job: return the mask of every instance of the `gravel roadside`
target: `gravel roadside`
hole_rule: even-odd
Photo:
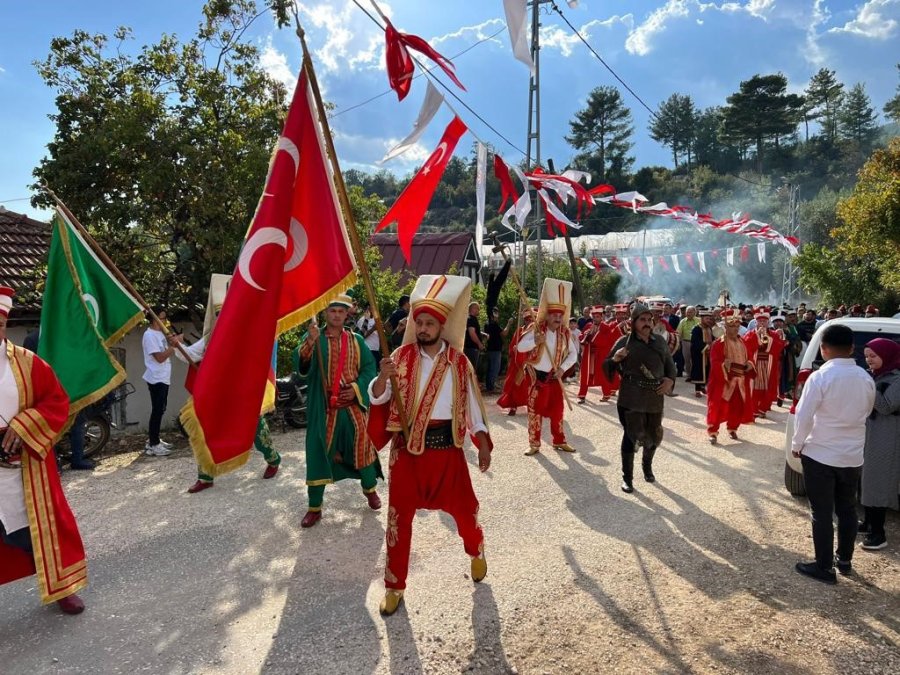
[[[566,415],[574,455],[554,453],[548,446],[534,458],[526,458],[525,414],[507,417],[488,400],[496,451],[488,474],[472,473],[486,535],[489,572],[485,583],[474,585],[452,518],[425,511],[417,516],[406,603],[394,618],[379,617],[386,509],[369,512],[358,485],[347,483],[328,487],[323,522],[307,532],[298,527],[305,508],[303,431],[272,436],[286,459],[275,480],[259,480],[264,464],[258,456],[202,494],[186,495],[195,471],[189,450],[182,448],[168,458],[146,458],[134,452],[107,457],[93,475],[66,471],[63,480],[88,548],[90,585],[83,595],[89,608],[75,619],[39,606],[32,579],[0,587],[0,671],[14,673],[503,673],[690,672],[747,673],[892,673],[900,670],[900,517],[889,514],[887,550],[855,554],[853,575],[831,588],[795,574],[793,562],[813,556],[806,502],[789,496],[782,485],[784,410],[741,432],[744,440],[711,447],[705,442],[703,402],[683,396],[667,400],[666,438],[655,465],[658,482],[651,485],[638,478],[633,496],[619,491],[618,428],[614,405],[592,400]]]

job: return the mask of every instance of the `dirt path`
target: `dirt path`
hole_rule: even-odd
[[[64,481],[88,548],[91,585],[84,595],[89,609],[76,619],[38,605],[32,579],[0,588],[0,671],[12,673],[452,673],[745,672],[764,673],[896,673],[900,667],[900,519],[891,512],[888,524],[889,549],[877,553],[857,552],[853,575],[831,588],[796,575],[793,564],[812,555],[807,506],[786,493],[782,484],[784,411],[745,431],[743,442],[710,447],[705,440],[702,403],[683,395],[667,401],[667,438],[656,463],[658,482],[650,486],[638,478],[633,496],[619,491],[618,430],[614,406],[595,401],[568,414],[569,438],[579,453],[561,456],[548,448],[535,458],[525,458],[525,416],[507,417],[488,402],[496,448],[491,472],[472,476],[487,537],[489,575],[482,585],[468,580],[468,563],[451,518],[423,511],[416,521],[406,606],[387,621],[379,616],[385,514],[368,511],[357,485],[343,484],[327,489],[324,521],[308,532],[298,527],[305,508],[302,431],[274,436],[286,459],[276,480],[260,481],[263,463],[259,457],[199,496],[184,493],[195,472],[187,449],[161,460],[128,453],[106,459],[94,475],[66,472]]]

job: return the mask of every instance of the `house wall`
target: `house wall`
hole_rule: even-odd
[[[124,404],[128,431],[146,433],[151,407],[148,388],[143,380],[144,366],[141,342],[146,326],[141,326],[131,331],[114,349],[124,349],[127,379],[135,388],[135,392],[125,399]],[[173,356],[171,381],[166,412],[163,421],[163,429],[170,430],[175,428],[178,414],[187,399],[187,393],[183,387],[188,366]],[[8,328],[8,339],[20,346],[30,328],[17,327]],[[195,330],[192,323],[174,324],[179,330],[183,330],[190,340]]]

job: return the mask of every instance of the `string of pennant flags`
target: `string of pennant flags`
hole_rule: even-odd
[[[511,231],[521,232],[532,209],[533,195],[542,204],[549,238],[582,227],[578,221],[600,203],[639,214],[667,218],[692,225],[700,231],[716,230],[759,240],[760,261],[765,260],[764,243],[780,244],[793,256],[798,253],[799,239],[781,233],[772,226],[739,212],[719,219],[688,206],[654,203],[636,191],[617,192],[611,184],[590,186],[592,176],[587,172],[571,169],[555,174],[547,173],[539,166],[529,172],[493,153],[493,171],[501,187],[501,223]],[[466,88],[456,75],[454,64],[419,37],[397,31],[375,1],[370,0],[381,22],[354,0],[385,32],[388,82],[401,102],[409,93],[417,64],[428,81],[424,99],[410,133],[386,153],[379,163],[384,163],[402,155],[417,143],[443,105],[454,113],[438,144],[395,201],[376,228],[376,233],[396,223],[399,245],[409,263],[412,242],[445,169],[460,139],[470,128],[434,84],[437,83],[462,103],[453,90],[431,74],[409,51],[416,51],[432,61],[464,92]],[[534,67],[526,48],[526,0],[503,0],[514,55],[530,69]],[[487,146],[473,131],[476,141],[476,243],[480,251],[485,235],[485,200],[487,173]],[[705,252],[684,255],[687,266],[705,269]],[[639,271],[653,275],[654,263],[633,258]],[[620,267],[627,273],[632,273],[628,259],[624,258]],[[673,270],[681,271],[676,255],[671,257]],[[576,213],[574,221],[564,210],[573,205]],[[518,178],[521,189],[516,188],[511,173]]]
[[[619,273],[624,272],[632,276],[640,274],[652,277],[657,267],[665,273],[673,272],[679,274],[686,270],[707,274],[709,264],[713,259],[721,263],[723,249],[726,266],[735,266],[735,251],[738,250],[737,259],[740,263],[747,263],[750,259],[750,246],[746,244],[742,246],[672,254],[631,256],[580,257],[582,264],[591,269],[601,272],[605,269],[612,269]],[[761,242],[755,245],[758,263],[766,263],[766,242]]]

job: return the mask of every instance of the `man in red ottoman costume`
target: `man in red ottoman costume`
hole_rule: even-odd
[[[769,328],[770,313],[763,307],[755,312],[756,328],[746,333],[743,338],[751,361],[755,367],[752,395],[754,403],[755,417],[764,418],[777,398],[781,371],[781,355],[787,342],[777,332]]]
[[[716,445],[721,424],[725,422],[730,438],[737,440],[737,430],[741,424],[748,424],[754,422],[754,405],[752,395],[752,377],[754,366],[749,358],[747,348],[740,336],[741,314],[735,309],[722,311],[725,334],[712,343],[709,354],[710,366],[707,388],[707,430],[710,442]]]
[[[386,533],[385,594],[379,610],[384,616],[395,613],[403,598],[408,572],[413,519],[417,509],[443,510],[454,518],[466,552],[471,558],[470,570],[473,581],[480,582],[487,574],[483,532],[478,520],[479,504],[474,492],[465,455],[462,448],[467,431],[477,446],[480,471],[486,471],[490,467],[492,445],[477,381],[469,361],[462,352],[471,287],[470,278],[448,275],[426,275],[419,278],[410,299],[411,315],[400,347],[388,358],[381,360],[381,372],[369,385],[370,403],[369,434],[376,447],[381,449],[391,440],[389,486],[388,525]],[[396,377],[409,425],[409,438],[404,438],[396,404],[392,399],[390,376]]]
[[[509,408],[508,415],[512,416],[516,414],[517,407],[526,406],[529,392],[533,382],[533,376],[526,367],[526,355],[519,353],[517,349],[519,341],[524,333],[530,329],[536,310],[526,307],[523,313],[523,325],[517,329],[510,340],[508,368],[502,392],[497,401],[498,407]]]
[[[55,601],[64,613],[79,614],[85,605],[75,593],[86,585],[86,566],[84,550],[76,522],[62,491],[52,445],[67,420],[70,400],[49,365],[33,353],[6,340],[6,326],[14,292],[10,287],[0,287],[0,430],[0,551],[0,584],[36,574],[42,602],[46,604]]]
[[[603,402],[609,401],[613,391],[613,382],[608,379],[603,369],[602,364],[614,343],[621,335],[617,328],[617,324],[604,322],[604,308],[601,304],[591,309],[592,324],[584,330],[580,340],[582,345],[580,383],[578,395],[578,404],[585,404],[588,387],[601,387]]]

